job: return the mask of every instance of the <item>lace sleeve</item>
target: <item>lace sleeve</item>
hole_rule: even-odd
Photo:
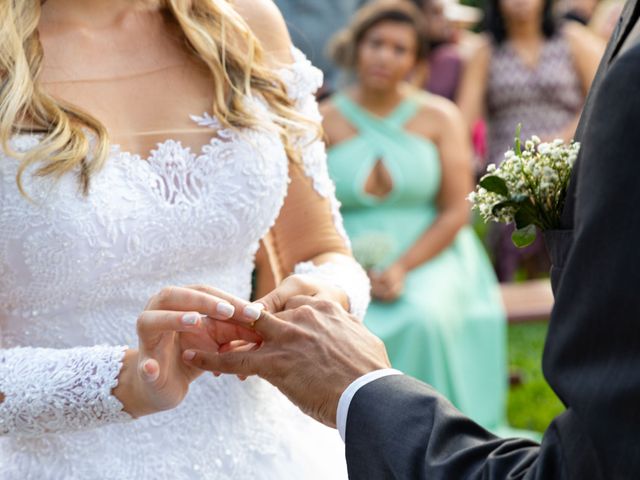
[[[315,276],[323,280],[327,281],[340,288],[347,294],[349,300],[350,312],[358,318],[363,319],[370,301],[370,283],[368,278],[363,269],[353,261],[353,264],[340,263],[336,262],[327,262],[320,265],[316,265],[312,262],[302,262],[296,265],[294,273]]]
[[[19,348],[0,350],[0,392],[4,398],[0,405],[0,435],[16,435],[33,436],[86,429],[112,423],[129,421],[133,418],[122,410],[123,405],[111,392],[116,385],[126,347],[95,346],[69,349]]]
[[[307,208],[298,207],[298,223],[306,223],[300,220],[301,215],[309,217],[313,211],[313,223],[307,218],[306,222],[317,233],[316,237],[307,241],[334,247],[332,251],[350,254],[350,241],[344,229],[339,203],[335,195],[335,186],[328,174],[326,148],[324,142],[317,137],[317,132],[310,128],[296,139],[296,144],[302,155],[302,169],[313,191],[329,206],[320,212],[320,206],[313,207],[308,200],[301,201],[302,196],[296,196],[293,188],[289,190],[288,203],[303,203]],[[308,262],[299,262],[294,267],[293,272],[317,276],[341,288],[349,298],[351,312],[362,319],[370,299],[370,285],[367,275],[357,262],[351,258],[344,262],[330,262],[318,265]],[[295,101],[297,110],[306,117],[319,123],[322,120],[314,93],[323,84],[322,72],[313,66],[301,51],[293,47],[292,54],[295,62],[280,71],[280,75],[287,89],[288,95]],[[327,228],[324,216],[330,217],[331,229]],[[291,183],[299,182],[294,172]]]

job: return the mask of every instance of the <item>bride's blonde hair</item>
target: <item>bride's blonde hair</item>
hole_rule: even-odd
[[[82,191],[87,194],[91,176],[103,166],[109,154],[109,141],[106,129],[96,118],[74,106],[55,99],[41,88],[39,81],[43,60],[43,51],[38,32],[42,0],[0,0],[0,147],[21,159],[16,181],[20,190],[25,195],[21,179],[26,169],[37,161],[41,163],[35,174],[41,176],[52,176],[58,178],[67,173],[77,170]],[[270,107],[271,114],[291,161],[298,161],[299,154],[294,147],[293,138],[302,123],[312,123],[296,112],[281,80],[264,62],[262,49],[257,39],[241,16],[234,10],[228,0],[139,0],[141,4],[153,2],[163,8],[181,28],[188,46],[206,65],[211,72],[214,95],[212,113],[227,128],[257,127],[262,122],[243,104],[243,97],[256,93],[262,96]],[[43,138],[36,147],[21,155],[11,151],[9,141],[13,135],[22,132],[40,132]],[[91,143],[84,130],[93,132],[97,141]]]

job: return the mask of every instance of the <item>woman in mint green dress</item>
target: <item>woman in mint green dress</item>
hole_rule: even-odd
[[[468,223],[470,209],[465,197],[472,189],[471,157],[469,137],[460,114],[453,104],[444,99],[414,90],[403,81],[422,55],[420,27],[409,5],[390,6],[389,2],[375,3],[364,9],[333,45],[333,57],[344,67],[350,67],[358,78],[354,86],[333,96],[322,105],[323,123],[329,146],[329,171],[335,183],[346,230],[352,241],[355,255],[371,273],[373,301],[365,318],[366,325],[385,341],[393,366],[432,385],[446,396],[460,409],[484,426],[495,431],[503,431],[507,380],[505,351],[506,347],[506,323],[496,278],[482,247]]]

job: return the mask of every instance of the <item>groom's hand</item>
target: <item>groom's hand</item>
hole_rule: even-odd
[[[382,341],[369,332],[357,318],[349,314],[336,303],[298,295],[287,302],[285,311],[276,315],[264,311],[254,325],[255,331],[264,339],[258,350],[247,352],[232,351],[226,353],[189,350],[184,352],[183,359],[189,365],[206,370],[242,375],[258,375],[273,384],[306,413],[327,425],[335,427],[337,407],[340,397],[349,384],[366,373],[383,368],[389,368],[390,364]]]

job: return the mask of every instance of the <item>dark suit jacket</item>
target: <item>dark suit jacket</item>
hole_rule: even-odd
[[[385,377],[363,387],[354,396],[348,413],[346,435],[346,452],[350,478],[359,479],[640,479],[640,242],[640,143],[636,143],[636,135],[640,136],[640,43],[610,62],[631,25],[625,19],[611,43],[586,107],[580,130],[582,149],[566,206],[573,215],[565,226],[574,228],[570,245],[554,244],[566,258],[561,274],[556,276],[557,294],[543,361],[545,376],[568,410],[553,420],[540,444],[520,439],[498,439],[459,413],[431,387],[406,376]],[[638,8],[637,1],[624,9],[629,17]]]

